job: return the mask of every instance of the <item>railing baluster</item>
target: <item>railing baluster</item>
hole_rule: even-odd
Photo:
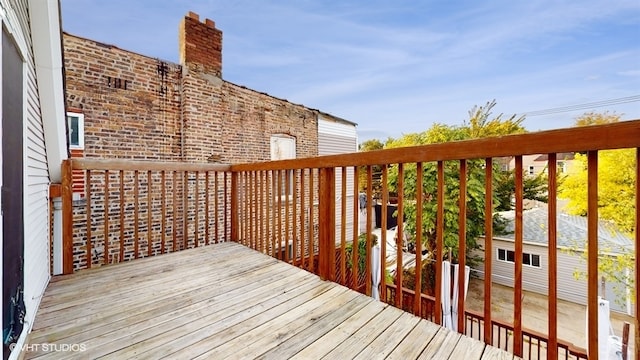
[[[371,276],[371,249],[372,241],[371,237],[372,231],[372,222],[373,218],[372,209],[373,211],[372,202],[372,192],[373,188],[372,173],[372,167],[370,164],[367,168],[367,190],[366,195],[367,199],[366,218],[367,223],[366,226],[366,241],[365,252],[366,256],[365,263],[365,295],[370,296],[372,291]]]
[[[139,255],[139,187],[139,174],[137,169],[134,172],[134,231],[134,259],[138,259]]]
[[[351,274],[352,278],[351,285],[351,289],[358,290],[358,250],[357,252],[358,246],[359,228],[360,224],[359,217],[360,216],[359,209],[359,183],[360,169],[356,166],[354,169],[354,207],[353,211],[354,215],[354,226],[357,226],[358,230],[353,232],[352,241],[352,253],[351,255],[352,259]]]
[[[285,170],[284,177],[285,175],[285,203],[284,216],[285,220],[284,239],[285,243],[284,256],[286,262],[291,262],[291,256],[289,248],[289,241],[290,221],[289,217],[290,211],[290,193],[291,189],[290,182],[291,179],[289,170]]]
[[[300,267],[305,269],[305,263],[308,258],[305,252],[305,241],[306,227],[305,216],[306,212],[305,201],[306,197],[305,178],[307,173],[306,169],[301,169],[300,184],[300,209],[301,207],[300,215],[300,224],[301,222],[300,231],[300,243],[301,247],[300,251],[301,255],[301,260]]]
[[[194,183],[195,181],[194,206],[194,247],[198,247],[199,239],[199,182],[199,171],[195,171],[194,177],[195,176]]]
[[[209,217],[210,207],[210,172],[205,170],[205,212],[204,210],[205,216],[205,224],[204,228],[205,232],[205,245],[209,245],[210,241],[210,221]]]
[[[402,309],[403,291],[402,292],[403,285],[403,247],[404,237],[403,210],[404,204],[403,200],[404,192],[404,164],[399,162],[398,167],[398,207],[397,211],[396,254],[396,289],[395,306]]]
[[[493,158],[485,158],[485,231],[484,272],[484,302],[483,306],[484,314],[484,340],[486,344],[490,345],[492,340],[491,311],[492,274],[493,248],[492,242],[493,238]]]
[[[346,285],[346,237],[347,231],[346,233],[347,220],[346,222],[347,214],[346,215],[347,207],[347,167],[342,166],[341,171],[341,235],[340,258],[340,284]],[[357,226],[356,221],[354,221],[352,226]],[[354,190],[357,191],[357,185]]]
[[[380,261],[381,267],[380,271],[381,287],[380,293],[383,301],[388,303],[386,276],[386,262],[387,228],[387,204],[389,200],[388,185],[388,165],[384,164],[382,168],[382,191],[381,224],[381,248]]]
[[[414,308],[413,310],[415,315],[421,316],[422,308],[421,310],[422,303],[421,299],[422,289],[422,243],[423,227],[422,223],[423,205],[423,163],[419,161],[416,165],[417,176],[416,183],[416,219],[415,262],[416,263],[414,272],[415,280],[415,290]],[[460,315],[464,318],[464,313]]]
[[[315,169],[311,168],[309,171],[309,210],[310,208],[309,218],[309,270],[314,273],[318,273],[316,271],[314,255],[315,251],[314,226],[315,221],[314,212],[314,198],[315,200],[314,191],[315,193],[314,184],[314,177]]]
[[[523,234],[523,160],[522,156],[515,156],[515,231],[514,292],[514,355],[522,357],[523,346],[522,337],[522,290]]]
[[[295,169],[292,175],[293,182],[292,197],[292,239],[293,243],[292,248],[293,253],[292,256],[294,266],[297,266],[299,261],[298,254],[298,186],[299,170]]]
[[[640,214],[640,146],[636,150],[636,171],[635,194],[636,194],[635,211],[635,283],[634,281],[636,298],[635,304],[634,339],[635,359],[640,359],[640,290]]]
[[[224,234],[223,241],[236,241],[231,234],[233,231],[233,221],[231,221],[231,224],[227,221],[234,216],[232,215],[235,211],[237,214],[237,209],[232,205],[234,204],[229,204],[230,200],[233,196],[233,194],[229,194],[228,189],[228,181],[229,173],[225,171],[223,174],[223,197],[224,212],[223,222],[224,220],[223,229]],[[233,172],[231,176],[233,179]]]
[[[182,230],[183,238],[183,245],[182,249],[189,249],[189,210],[190,206],[189,197],[189,172],[184,170],[183,175],[183,190],[184,188],[183,195],[183,232]]]
[[[125,203],[124,198],[124,171],[119,169],[119,179],[120,197],[119,201],[120,221],[120,236],[119,247],[120,245],[119,254],[119,260],[120,262],[124,261],[124,249],[125,245],[124,226],[125,225],[124,220],[124,208],[125,210],[124,203]]]
[[[109,200],[110,196],[109,187],[109,179],[110,175],[109,170],[105,170],[105,199],[104,212],[105,216],[104,225],[104,259],[105,265],[109,264]]]
[[[587,173],[588,179],[587,188],[587,247],[588,303],[587,307],[588,311],[588,352],[590,360],[598,360],[598,265],[598,151],[588,151],[587,156]]]
[[[441,288],[443,279],[442,268],[444,241],[444,194],[445,190],[444,181],[444,161],[437,161],[437,205],[436,228],[436,275],[435,298],[435,322],[440,325],[442,325],[442,311],[441,300],[442,292]]]
[[[457,311],[458,315],[457,320],[457,328],[459,333],[464,333],[464,308],[466,288],[466,268],[466,216],[467,174],[467,161],[463,159],[464,160],[460,160],[459,181],[459,213],[458,256],[458,307]]]
[[[271,253],[274,258],[279,258],[279,254],[277,253],[279,246],[277,242],[280,232],[278,226],[279,222],[278,221],[279,216],[278,214],[279,206],[278,208],[280,192],[279,183],[280,185],[279,176],[279,171],[274,171],[271,173],[272,185],[272,224],[276,224],[271,231]]]
[[[265,244],[267,233],[266,231],[267,221],[265,221],[264,212],[267,205],[265,202],[265,197],[266,191],[265,187],[267,182],[267,175],[265,171],[261,171],[260,174],[260,230],[259,234],[260,244],[260,252],[265,252]]]
[[[220,211],[219,206],[219,173],[214,171],[214,215],[215,213],[214,220],[214,242],[218,244],[220,237],[219,227],[219,223],[220,213],[222,212],[226,213],[226,208]]]
[[[92,264],[92,253],[91,255],[92,247],[92,227],[91,193],[91,170],[86,170],[85,192],[86,202],[86,210],[87,228],[86,232],[87,242],[86,250],[87,262],[87,268],[91,268]]]
[[[259,209],[258,204],[258,199],[260,195],[258,192],[259,180],[258,175],[259,177],[260,173],[254,170],[251,174],[253,178],[253,183],[251,192],[252,194],[252,198],[251,202],[252,206],[251,216],[253,217],[253,221],[251,223],[251,235],[253,238],[253,249],[257,250],[259,246],[258,243],[260,240],[258,228],[259,219],[258,218]]]
[[[554,152],[548,155],[548,282],[548,331],[549,337],[547,351],[547,358],[557,359],[558,355],[557,328],[557,156]]]
[[[147,172],[147,178],[148,182],[147,187],[147,252],[149,257],[152,256],[152,197],[152,193],[153,189],[152,184],[152,174],[149,169]]]
[[[173,194],[172,207],[172,242],[173,252],[177,251],[177,194],[178,192],[176,188],[177,176],[177,171],[172,171],[172,190]]]
[[[166,250],[165,248],[166,244],[166,171],[162,169],[161,174],[161,247],[161,254],[164,254]]]

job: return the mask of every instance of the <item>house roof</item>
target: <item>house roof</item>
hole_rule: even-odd
[[[570,152],[567,152],[563,153],[558,153],[556,158],[560,161],[574,160],[575,156],[575,153]],[[549,160],[549,158],[548,154],[543,154],[533,160],[537,162],[540,161],[545,161],[545,162]]]
[[[558,246],[582,249],[586,246],[587,238],[587,217],[572,215],[558,212],[557,217],[557,242]],[[548,215],[547,206],[542,206],[523,211],[523,241],[531,243],[537,243],[543,245],[548,245]],[[633,250],[633,243],[630,237],[617,229],[612,223],[600,219],[598,226],[599,249],[611,253],[621,253]],[[510,234],[497,236],[502,239],[515,240],[514,229],[515,211],[507,211],[499,213],[507,220],[507,230]]]

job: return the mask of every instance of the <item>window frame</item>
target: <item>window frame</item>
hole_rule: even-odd
[[[297,158],[297,141],[296,137],[287,134],[279,133],[270,135],[270,157],[271,161],[294,159]],[[277,172],[281,175],[279,177],[274,174],[274,178],[278,178],[278,183],[282,183],[282,187],[279,195],[281,199],[285,200],[293,195],[293,190],[294,174],[293,170],[281,170]],[[282,155],[278,156],[274,148],[274,144],[279,140],[287,141],[290,145],[291,143],[290,153],[283,156]],[[289,178],[289,186],[287,190],[286,181],[287,175]]]
[[[540,254],[531,253],[527,252],[523,252],[522,255],[523,257],[522,262],[523,266],[526,266],[534,268],[542,268],[542,263]],[[497,260],[503,262],[512,264],[515,263],[515,250],[513,250],[502,248],[497,248]],[[535,265],[534,258],[537,258],[537,265]],[[508,259],[512,257],[513,261]],[[524,260],[528,258],[528,262]]]
[[[535,166],[533,165],[529,165],[528,168],[528,175],[535,175]]]
[[[79,112],[67,111],[66,115],[68,134],[68,139],[69,149],[84,150],[85,146],[84,131],[84,114]],[[71,125],[71,118],[74,117],[78,119],[78,145],[72,144],[71,137],[72,128]]]

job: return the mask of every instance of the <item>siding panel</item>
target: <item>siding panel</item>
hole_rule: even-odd
[[[355,152],[357,148],[357,140],[355,126],[329,121],[320,117],[318,123],[318,156]],[[352,215],[354,206],[354,173],[352,168],[347,168],[347,182],[346,186],[347,194],[346,215],[346,237],[347,241],[353,238],[353,232],[355,227],[355,223]],[[340,241],[342,227],[340,221],[343,210],[341,206],[342,200],[341,190],[342,186],[342,170],[337,168],[336,175],[336,241]]]
[[[585,279],[576,279],[574,275],[575,271],[586,272],[586,263],[579,256],[570,254],[558,248],[558,270],[557,274],[558,288],[558,299],[569,301],[583,305],[587,304],[587,284]],[[548,262],[547,247],[543,245],[529,244],[524,244],[522,252],[540,255],[541,269],[523,265],[523,290],[548,295]],[[514,242],[493,238],[493,282],[502,285],[513,287],[514,264],[501,261],[497,259],[497,249],[514,250]],[[611,309],[613,311],[626,313],[626,308],[622,305],[615,301],[615,296],[609,283],[606,290]],[[484,279],[484,267],[482,262],[475,267],[480,278]],[[479,239],[479,243],[484,247],[484,239]],[[484,255],[480,251],[478,255]]]
[[[12,1],[0,0],[1,5],[6,11],[5,23],[16,42],[25,62],[25,88],[24,149],[24,211],[25,237],[24,241],[25,251],[24,263],[25,291],[25,304],[27,311],[22,339],[29,330],[35,316],[39,302],[49,279],[49,220],[48,197],[49,176],[45,146],[43,121],[42,121],[32,46],[32,40],[29,22],[27,0],[18,0]],[[18,352],[14,352],[11,356],[16,356]]]

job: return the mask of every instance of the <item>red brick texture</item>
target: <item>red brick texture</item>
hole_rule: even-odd
[[[162,161],[213,162],[228,164],[270,160],[270,137],[276,134],[285,134],[296,139],[296,157],[309,157],[318,155],[318,111],[225,81],[221,78],[222,58],[222,34],[211,20],[200,22],[196,14],[190,13],[180,27],[180,47],[182,64],[170,63],[69,34],[63,35],[67,100],[67,107],[77,109],[84,114],[84,156],[92,158],[113,158]],[[104,190],[105,173],[92,174],[90,207],[93,220],[91,242],[87,243],[86,205],[78,202],[74,210],[74,260],[76,268],[87,267],[87,261],[98,267],[103,261],[105,252],[108,248],[110,262],[132,259],[137,243],[141,257],[160,252],[160,191],[159,174],[140,174],[138,201],[133,198],[132,185],[128,185],[121,191],[117,173],[110,174],[110,199],[107,206]],[[166,213],[169,224],[164,232],[168,239],[176,238],[177,248],[194,246],[203,241],[196,233],[204,234],[207,225],[212,232],[214,219],[221,222],[228,217],[221,199],[218,211],[214,211],[209,225],[195,224],[194,183],[204,179],[179,179],[184,174],[178,174],[179,182],[167,185],[167,192],[177,192],[176,213]],[[228,237],[222,227],[211,237],[223,242]],[[105,217],[110,218],[107,246],[105,246]],[[82,174],[74,174],[78,186],[86,187]],[[120,203],[127,211],[120,227]],[[226,178],[213,198],[224,195],[222,188]],[[117,251],[119,241],[124,241],[123,252]],[[197,200],[200,213],[204,207],[203,200]],[[82,257],[88,249],[91,253],[91,260]],[[172,196],[166,205],[169,210],[173,208]],[[123,177],[130,179],[134,174],[128,171]],[[173,244],[168,242],[167,251],[173,251]],[[153,196],[149,205],[146,199],[149,193]],[[135,220],[136,203],[139,220]],[[146,221],[150,211],[151,221]]]
[[[222,32],[215,28],[215,23],[209,19],[206,19],[205,23],[200,23],[198,15],[191,13],[180,23],[179,34],[180,61],[182,64],[193,63],[202,65],[205,72],[221,77],[222,73]]]

